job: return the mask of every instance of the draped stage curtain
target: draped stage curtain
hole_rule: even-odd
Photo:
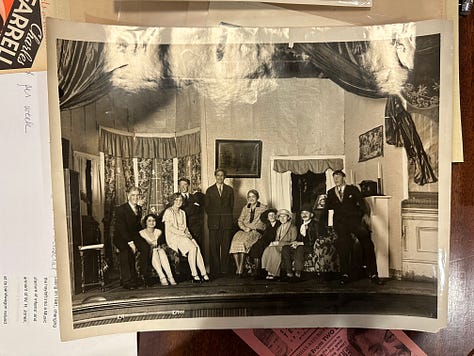
[[[392,145],[403,146],[406,150],[408,156],[415,166],[415,174],[414,179],[417,184],[422,185],[429,183],[436,182],[437,180],[421,141],[410,113],[403,106],[400,96],[402,92],[401,87],[398,95],[393,94],[380,84],[372,71],[368,70],[364,60],[364,54],[372,42],[339,42],[335,43],[298,43],[294,45],[295,52],[306,55],[313,64],[322,70],[327,77],[347,91],[362,96],[372,98],[387,98],[385,121],[387,142]],[[399,68],[390,68],[394,70]]]
[[[113,69],[108,68],[104,54],[105,47],[104,43],[87,42],[64,40],[58,40],[58,85],[60,105],[61,110],[76,108],[90,104],[106,94],[111,90],[112,86],[111,78],[115,70],[127,66],[125,65]]]

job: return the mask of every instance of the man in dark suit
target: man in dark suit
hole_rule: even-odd
[[[310,205],[303,205],[300,214],[302,222],[298,234],[297,239],[289,245],[283,246],[281,255],[283,268],[286,273],[286,277],[292,279],[294,276],[297,280],[301,278],[301,274],[304,268],[304,261],[309,254],[313,252],[315,242],[318,237],[318,224],[313,218],[314,214]],[[294,275],[292,266],[294,260]]]
[[[345,174],[342,170],[337,170],[332,173],[336,187],[329,189],[326,204],[326,209],[334,211],[333,224],[337,237],[335,244],[339,257],[342,276],[340,282],[343,285],[350,282],[350,258],[353,244],[351,237],[352,232],[359,241],[361,245],[363,253],[365,265],[371,281],[377,284],[382,284],[378,277],[374,247],[368,227],[370,222],[368,209],[360,191],[356,186],[345,184]]]
[[[214,173],[215,177],[216,183],[208,188],[205,195],[205,207],[208,217],[209,240],[210,250],[210,263],[211,273],[216,277],[222,274],[228,273],[229,269],[229,252],[233,222],[234,191],[230,186],[225,184],[226,172],[222,169],[216,169]]]
[[[135,289],[142,282],[138,280],[135,265],[135,253],[137,249],[140,253],[139,258],[139,266],[145,285],[150,284],[149,274],[150,268],[149,269],[150,248],[147,242],[139,235],[139,231],[142,229],[141,222],[142,213],[141,208],[138,204],[140,197],[140,193],[138,187],[132,187],[127,194],[128,201],[116,208],[115,225],[114,244],[119,250],[119,254],[122,282],[124,289]]]
[[[190,184],[190,180],[183,177],[178,180],[178,188],[183,198],[183,202],[181,209],[185,211],[186,215],[187,226],[191,234],[196,241],[202,249],[203,247],[203,236],[204,214],[204,195],[200,192],[190,193],[189,190]]]

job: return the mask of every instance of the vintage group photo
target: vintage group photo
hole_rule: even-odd
[[[435,329],[446,323],[445,260],[448,252],[451,131],[451,75],[441,64],[450,57],[447,26],[441,21],[372,27],[323,29],[187,28],[146,28],[80,24],[52,20],[48,36],[50,116],[56,239],[58,262],[62,336],[66,338],[128,330],[265,327],[271,321],[278,326],[337,326],[342,319],[345,326]]]

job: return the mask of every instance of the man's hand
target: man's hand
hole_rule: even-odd
[[[130,241],[128,244],[132,250],[133,253],[135,254],[137,251],[137,249],[133,241]]]

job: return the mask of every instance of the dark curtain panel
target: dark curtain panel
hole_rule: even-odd
[[[87,105],[108,94],[112,87],[111,78],[115,70],[124,66],[108,70],[104,54],[105,43],[98,43],[64,40],[58,40],[57,44],[58,48],[58,85],[60,104],[61,110],[75,108]]]
[[[407,155],[414,164],[415,169],[414,178],[415,183],[422,185],[429,183],[436,182],[437,178],[431,165],[427,154],[424,149],[420,138],[416,130],[411,114],[404,109],[399,96],[389,96],[386,107],[385,119],[386,127],[390,129],[391,136],[388,129],[386,138],[387,143],[398,146],[404,145]]]
[[[403,106],[398,96],[383,92],[379,89],[374,75],[364,67],[362,58],[371,42],[353,42],[341,43],[301,43],[295,44],[295,51],[308,56],[310,61],[324,72],[327,77],[347,91],[362,96],[372,98],[380,98],[387,97],[386,112],[386,131],[387,143],[391,145],[404,146],[408,155],[415,163],[416,176],[415,182],[421,185],[437,181],[420,138],[410,114]]]

